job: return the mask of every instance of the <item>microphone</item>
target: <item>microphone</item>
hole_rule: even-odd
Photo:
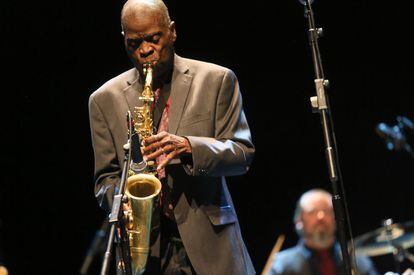
[[[410,145],[408,144],[402,127],[401,124],[398,124],[393,126],[389,126],[385,123],[379,123],[376,128],[376,133],[386,141],[386,145],[388,150],[404,150],[410,153],[411,154],[412,153],[412,149]]]
[[[131,137],[131,159],[130,168],[133,172],[138,173],[142,172],[146,167],[147,165],[146,161],[143,158],[140,148],[140,142],[138,134],[134,131]]]
[[[127,111],[127,119],[129,138],[129,142],[123,146],[127,150],[129,150],[131,159],[130,165],[130,169],[135,173],[139,173],[143,171],[147,166],[147,164],[143,157],[141,153],[140,146],[140,140],[138,134],[135,130],[134,125],[134,123],[132,119],[130,111]]]

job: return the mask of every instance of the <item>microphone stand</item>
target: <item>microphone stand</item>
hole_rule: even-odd
[[[314,113],[320,113],[324,140],[326,148],[325,149],[330,180],[332,185],[333,194],[332,199],[337,227],[338,237],[341,248],[344,270],[346,275],[356,274],[356,268],[352,235],[350,227],[350,221],[346,206],[346,202],[341,194],[345,194],[340,173],[339,164],[337,160],[337,152],[334,132],[333,129],[333,122],[330,113],[329,101],[324,89],[329,86],[329,82],[324,76],[320,52],[319,50],[318,39],[322,34],[322,29],[315,26],[315,22],[310,0],[299,0],[305,7],[305,16],[308,20],[309,30],[309,42],[311,47],[313,64],[314,64],[316,96],[310,98],[312,108]],[[352,262],[348,249],[349,248],[352,255]],[[348,245],[348,236],[350,240],[350,248]]]
[[[128,171],[131,160],[130,158],[131,152],[131,145],[130,147],[132,121],[130,111],[127,111],[127,118],[129,130],[129,135],[128,144],[124,145],[124,149],[125,153],[124,162],[118,193],[114,197],[111,212],[109,216],[109,224],[111,225],[108,240],[106,251],[104,257],[100,275],[104,275],[108,274],[109,267],[110,263],[112,247],[115,240],[116,234],[116,229],[118,228],[120,232],[121,253],[121,268],[124,274],[128,275],[132,274],[131,266],[128,236],[126,231],[125,222],[123,217],[122,204],[125,203],[124,195],[125,191],[126,181]]]

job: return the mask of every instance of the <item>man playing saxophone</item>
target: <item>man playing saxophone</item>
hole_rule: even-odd
[[[157,176],[162,182],[159,211],[154,214],[155,224],[152,231],[150,256],[147,263],[145,274],[197,274],[234,275],[256,273],[243,240],[232,200],[226,185],[225,176],[240,175],[246,173],[253,159],[254,149],[248,124],[243,109],[238,80],[231,70],[214,64],[181,57],[175,53],[174,46],[177,36],[175,21],[170,21],[169,12],[161,0],[130,0],[125,3],[121,13],[121,22],[126,52],[135,67],[107,81],[89,97],[90,124],[95,161],[95,193],[100,206],[107,210],[111,208],[112,199],[120,180],[128,129],[124,118],[128,110],[132,112],[136,106],[143,106],[139,99],[144,87],[144,64],[152,64],[152,88],[154,92],[153,121],[156,128],[154,134],[142,141],[143,158],[148,162],[155,161]]]

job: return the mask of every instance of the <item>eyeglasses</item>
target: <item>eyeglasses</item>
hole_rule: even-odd
[[[334,214],[332,209],[313,209],[309,210],[303,210],[303,213],[307,213],[305,214],[312,216],[316,216],[320,214],[318,213],[323,213],[325,215],[332,215]]]

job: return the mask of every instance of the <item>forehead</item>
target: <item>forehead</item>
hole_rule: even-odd
[[[314,193],[303,197],[301,201],[301,208],[306,211],[309,210],[315,209],[330,208],[332,207],[332,204],[331,197],[323,193]]]
[[[162,14],[158,11],[149,9],[139,8],[135,8],[135,9],[127,11],[124,16],[123,21],[123,25],[125,33],[144,34],[152,33],[157,32],[165,28]]]

